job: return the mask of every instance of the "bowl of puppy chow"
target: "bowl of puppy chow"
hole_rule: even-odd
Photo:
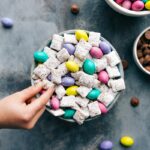
[[[41,94],[49,88],[54,85],[56,87],[53,95],[50,99],[46,106],[47,111],[54,116],[62,119],[69,122],[77,122],[78,124],[82,124],[86,121],[88,121],[107,113],[112,107],[118,99],[121,93],[125,88],[124,75],[121,60],[117,52],[113,46],[104,38],[97,32],[76,29],[62,32],[58,34],[54,34],[40,50],[34,52],[34,60],[31,71],[31,78],[32,86],[42,81],[44,86],[42,91],[38,94]]]
[[[134,17],[138,17],[145,16],[150,14],[150,1],[148,0],[105,0],[108,5],[114,10],[119,13],[124,15]]]

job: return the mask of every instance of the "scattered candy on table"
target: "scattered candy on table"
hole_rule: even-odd
[[[128,61],[124,59],[122,61],[123,68],[125,71],[128,67]]]
[[[34,58],[37,65],[36,66],[32,74],[32,78],[35,84],[42,81],[44,85],[44,89],[47,89],[55,84],[56,86],[55,92],[47,105],[49,108],[49,112],[55,116],[59,116],[67,119],[71,119],[75,120],[78,124],[82,124],[86,119],[94,117],[108,112],[108,106],[112,103],[118,92],[119,92],[125,89],[125,84],[118,67],[121,61],[116,51],[114,51],[109,43],[101,38],[101,34],[96,32],[87,32],[83,30],[76,30],[74,34],[70,34],[66,33],[62,36],[60,35],[54,34],[49,48],[47,45],[42,51],[36,51],[34,54]]]
[[[5,18],[1,18],[1,22],[4,28],[12,28],[14,23],[12,19],[10,18],[3,17]]]
[[[128,136],[124,136],[120,138],[120,142],[121,144],[122,145],[126,147],[131,147],[134,143],[134,139],[132,137]]]
[[[113,149],[113,145],[112,141],[108,140],[105,140],[101,142],[99,146],[99,150],[112,150]]]
[[[134,107],[138,106],[140,102],[138,98],[136,97],[132,97],[130,102],[133,107]]]
[[[135,11],[150,10],[150,1],[148,0],[114,0],[115,2],[124,8],[130,10]]]
[[[137,45],[137,56],[139,60],[139,61],[143,67],[144,68],[148,71],[150,72],[150,30],[147,30],[140,38]]]
[[[71,12],[74,14],[78,14],[79,12],[79,6],[76,4],[72,4],[71,7]]]

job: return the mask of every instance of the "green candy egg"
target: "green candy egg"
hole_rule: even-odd
[[[91,100],[97,100],[98,96],[102,93],[101,92],[99,89],[95,88],[94,88],[88,93],[87,98]]]
[[[35,53],[34,51],[34,58],[36,62],[44,63],[48,58],[48,55],[44,52],[40,51],[36,51]]]
[[[66,119],[71,119],[74,115],[76,111],[72,109],[67,109],[66,108],[65,113],[63,117]]]
[[[88,74],[91,75],[93,75],[96,71],[96,67],[95,63],[91,60],[90,59],[86,59],[83,64],[83,71]]]

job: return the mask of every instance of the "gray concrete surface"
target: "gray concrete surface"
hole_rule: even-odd
[[[134,63],[132,55],[132,49],[133,43],[137,35],[146,27],[150,25],[150,17],[134,18],[129,18],[118,14],[108,7],[104,0],[56,0],[0,0],[0,17],[8,16],[14,20],[15,24],[12,30],[6,30],[0,27],[0,98],[22,89],[30,85],[30,69],[32,61],[32,57],[34,50],[38,49],[44,41],[48,39],[53,34],[65,30],[79,28],[101,32],[103,36],[111,42],[118,51],[121,57],[127,59],[129,62],[129,67],[125,74],[125,79],[127,88],[120,98],[118,102],[110,112],[105,116],[87,123],[82,126],[67,123],[61,120],[55,118],[45,112],[35,127],[35,128],[30,131],[5,129],[0,129],[0,150],[96,150],[99,143],[104,139],[111,139],[114,143],[114,150],[122,150],[126,149],[119,145],[119,138],[123,135],[131,135],[135,140],[135,145],[129,150],[150,150],[150,144],[150,78],[141,72]],[[81,10],[79,15],[75,16],[70,13],[70,6],[72,2],[77,2],[79,5]],[[141,104],[136,108],[132,108],[130,105],[130,98],[135,95],[141,99]]]

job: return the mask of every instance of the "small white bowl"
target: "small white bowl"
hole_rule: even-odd
[[[105,0],[108,5],[113,9],[119,13],[127,16],[136,17],[145,16],[150,14],[150,11],[146,10],[140,11],[135,11],[129,10],[125,8],[124,8],[116,3],[114,0]]]
[[[150,72],[145,69],[141,64],[137,56],[137,45],[139,40],[144,33],[148,30],[150,30],[150,27],[148,27],[142,31],[136,39],[134,43],[133,50],[133,55],[135,62],[140,69],[141,70],[145,73],[149,75],[150,75]]]

